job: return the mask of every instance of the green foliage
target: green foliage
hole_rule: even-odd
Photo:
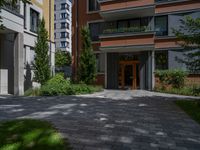
[[[181,95],[194,96],[200,96],[200,86],[192,86],[194,87],[189,87],[177,88],[173,88],[165,89],[161,87],[157,87],[156,86],[155,91],[164,93],[177,94]]]
[[[55,63],[56,67],[70,66],[72,61],[71,54],[68,52],[67,52],[60,50],[56,50],[55,57]]]
[[[87,84],[90,84],[94,82],[96,77],[97,68],[96,67],[96,59],[92,49],[92,46],[90,36],[89,28],[87,27],[83,27],[81,31],[82,39],[82,49],[80,59],[78,72],[79,80]]]
[[[40,92],[41,95],[51,96],[64,95],[70,95],[74,94],[72,89],[70,85],[70,81],[69,80],[65,80],[62,74],[57,74],[44,85],[41,87]]]
[[[52,126],[52,125],[45,121],[34,120],[30,119],[25,119],[23,120],[17,120],[5,122],[1,122],[0,125],[0,150],[46,150],[44,149],[51,150],[69,150],[71,149],[68,143],[64,141],[59,133]]]
[[[34,68],[34,70],[35,80],[43,85],[50,79],[50,72],[49,59],[48,52],[49,48],[48,43],[48,33],[46,29],[45,28],[45,24],[44,17],[40,22],[38,32],[38,36],[37,41],[35,47],[35,60],[33,64]]]
[[[76,95],[83,94],[88,94],[96,92],[102,91],[102,87],[100,86],[95,86],[83,84],[73,84],[72,87],[73,90]]]
[[[185,78],[187,74],[185,71],[179,70],[157,70],[155,73],[155,74],[159,79],[163,88],[164,88],[164,86],[168,85],[172,85],[173,88],[180,88],[184,86],[184,84]]]
[[[131,27],[127,28],[123,27],[124,28],[118,28],[106,29],[102,32],[105,34],[119,33],[134,32],[146,32],[151,31],[150,27],[146,26],[141,26],[139,27]]]
[[[190,116],[200,124],[200,100],[193,101],[189,100],[182,100],[174,102],[180,107]]]
[[[91,86],[84,84],[71,84],[70,80],[65,80],[62,74],[58,74],[51,79],[44,85],[41,87],[40,92],[41,95],[50,96],[67,95],[72,95],[83,94],[96,92],[102,90],[102,88],[97,86]]]
[[[40,89],[38,88],[33,88],[35,89],[29,88],[31,89],[26,90],[24,94],[24,96],[39,96],[40,94]]]
[[[177,58],[177,60],[183,63],[185,63],[188,69],[192,73],[200,73],[200,18],[194,19],[193,18],[188,16],[186,19],[181,21],[182,23],[180,30],[177,30],[173,29],[175,34],[183,43],[181,43],[181,45],[185,50],[185,55],[184,53],[185,58],[183,59]]]

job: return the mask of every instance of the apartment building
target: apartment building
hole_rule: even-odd
[[[53,72],[54,66],[54,55],[55,51],[54,36],[54,0],[31,0],[31,4],[25,4],[20,1],[15,6],[11,5],[9,1],[7,3],[1,10],[2,22],[5,28],[0,30],[0,94],[6,94],[23,95],[24,91],[32,86],[35,86],[36,82],[33,82],[33,70],[32,63],[34,59],[35,52],[34,51],[35,42],[37,41],[37,37],[38,21],[44,17],[46,24],[46,28],[48,32],[49,36],[49,45],[50,65]]]
[[[183,50],[177,43],[177,39],[172,31],[172,28],[179,29],[181,24],[180,20],[185,18],[185,16],[200,17],[200,1],[194,0],[74,0],[73,7],[73,35],[72,40],[74,74],[76,75],[81,49],[81,38],[80,31],[82,26],[88,25],[90,29],[93,48],[96,55],[98,71],[97,83],[105,85],[106,88],[111,89],[146,89],[150,90],[154,88],[155,84],[155,77],[154,73],[155,69],[173,69],[177,68],[186,69],[186,66],[176,60],[177,56],[183,58]]]
[[[70,0],[55,0],[54,9],[54,34],[56,49],[59,49],[63,51],[67,51],[71,53],[72,45],[71,39],[72,15],[72,1]]]

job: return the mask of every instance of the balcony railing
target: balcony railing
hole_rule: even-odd
[[[170,2],[181,1],[179,0],[155,0],[156,3],[161,3]]]
[[[15,4],[12,4],[12,2],[8,2],[10,1],[6,2],[5,3],[3,7],[5,9],[13,13],[20,14],[20,4],[19,3]]]
[[[103,30],[103,35],[117,34],[130,33],[144,33],[154,31],[150,28],[152,27],[144,26],[140,26],[142,27],[136,27],[122,28],[117,28],[107,29]]]

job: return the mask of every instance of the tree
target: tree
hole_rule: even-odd
[[[56,67],[70,66],[72,61],[71,55],[68,51],[66,52],[59,49],[57,51],[56,49],[55,58],[55,63]]]
[[[188,69],[191,73],[199,73],[200,71],[200,18],[194,19],[193,18],[188,16],[183,20],[181,20],[182,25],[179,30],[177,30],[173,29],[175,34],[177,37],[177,38],[181,40],[180,46],[181,45],[184,49],[184,59],[177,58],[178,61],[183,63],[186,64],[186,65]]]
[[[79,80],[87,84],[90,84],[94,82],[96,77],[96,71],[97,73],[96,66],[96,60],[95,56],[93,52],[91,41],[89,28],[88,27],[84,27],[81,29],[82,43],[82,49],[80,57],[79,68],[78,70]]]
[[[9,3],[10,4],[13,6],[17,4],[18,0],[0,0],[0,8],[5,6],[5,5]],[[31,4],[30,0],[19,0],[22,1],[23,3],[27,3]],[[3,28],[2,19],[1,15],[0,18],[0,28]],[[1,13],[1,9],[0,11]]]
[[[33,64],[34,68],[34,70],[35,80],[40,83],[42,85],[46,83],[46,81],[50,79],[50,74],[49,59],[48,52],[49,48],[48,43],[48,33],[46,29],[45,28],[45,23],[44,18],[41,20],[40,21],[38,31],[38,35],[36,44],[35,45],[35,60]]]

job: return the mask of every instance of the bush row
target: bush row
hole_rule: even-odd
[[[37,96],[50,96],[67,95],[73,95],[84,94],[97,92],[102,90],[102,87],[98,86],[87,85],[82,83],[83,84],[72,84],[69,79],[64,79],[64,76],[61,74],[57,74],[44,85],[39,89],[35,89],[33,90],[31,89],[26,91],[25,95],[28,96],[28,95]]]
[[[182,88],[184,86],[186,75],[187,77],[187,73],[185,71],[179,70],[156,70],[155,74],[156,76],[157,77],[158,77],[161,84],[163,88],[167,85],[171,85],[174,88]]]

